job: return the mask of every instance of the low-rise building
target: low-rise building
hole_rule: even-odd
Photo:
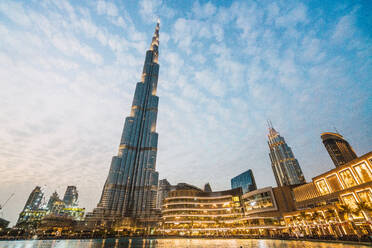
[[[371,225],[372,195],[372,151],[362,156],[327,172],[313,178],[311,182],[301,186],[294,188],[293,192],[297,211],[290,212],[285,214],[285,220],[293,235],[300,236],[306,235],[311,236],[323,236],[330,235],[335,236],[356,235],[360,236],[367,235],[372,233]]]

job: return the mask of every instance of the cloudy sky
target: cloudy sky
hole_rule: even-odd
[[[161,178],[167,178],[171,183],[186,182],[200,186],[209,181],[214,191],[230,188],[230,178],[248,169],[252,168],[259,187],[275,185],[268,154],[266,120],[271,119],[275,128],[284,136],[299,161],[307,180],[332,168],[332,163],[320,139],[320,133],[337,129],[351,144],[359,156],[372,150],[372,22],[370,1],[214,1],[208,2],[144,0],[140,1],[5,1],[0,2],[0,205],[13,191],[16,195],[3,210],[3,216],[14,223],[29,194],[36,185],[44,186],[47,198],[55,189],[61,196],[67,185],[77,185],[80,195],[80,205],[90,210],[97,205],[112,157],[116,155],[125,117],[129,114],[135,83],[139,81],[146,50],[149,46],[157,17],[161,18],[160,41],[160,73],[158,91],[160,99],[157,130],[159,134],[159,144],[157,166]]]

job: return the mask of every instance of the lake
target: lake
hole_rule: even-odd
[[[149,239],[133,238],[131,239],[125,238],[119,239],[107,239],[63,240],[36,240],[14,241],[0,241],[0,247],[13,248],[79,248],[107,248],[111,247],[136,248],[161,248],[165,247],[176,248],[213,248],[217,247],[232,248],[301,248],[354,248],[352,247],[365,248],[369,246],[334,243],[299,241],[294,241],[247,239]]]

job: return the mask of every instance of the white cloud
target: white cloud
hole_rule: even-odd
[[[110,2],[102,0],[99,0],[97,3],[97,13],[101,15],[116,16],[118,15],[118,9],[116,5]]]

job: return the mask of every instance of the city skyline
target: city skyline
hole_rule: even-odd
[[[1,2],[0,7],[0,31],[4,40],[0,52],[4,67],[0,72],[2,90],[0,94],[4,111],[0,115],[4,128],[1,132],[3,139],[0,166],[5,187],[0,190],[0,200],[4,200],[16,189],[16,195],[4,210],[4,216],[14,222],[32,188],[38,185],[78,185],[81,205],[90,211],[98,202],[113,151],[117,147],[123,120],[128,112],[134,88],[133,82],[138,81],[144,52],[148,45],[148,33],[152,32],[156,17],[160,16],[164,31],[160,62],[163,68],[159,80],[160,109],[158,123],[159,140],[158,167],[160,179],[167,178],[171,183],[186,182],[201,187],[209,181],[215,191],[229,188],[230,178],[249,168],[254,171],[258,188],[275,184],[267,152],[265,120],[270,117],[295,151],[307,181],[315,175],[334,167],[319,137],[322,132],[332,130],[334,125],[346,136],[358,155],[368,152],[371,144],[369,89],[371,65],[368,59],[370,39],[368,22],[363,16],[368,6],[353,3],[322,5],[317,13],[310,3],[292,3],[286,6],[275,3],[264,4],[236,2],[220,6],[206,2],[182,5],[178,10],[174,4],[166,3],[149,5],[149,1],[142,1],[139,5],[98,1],[87,5],[58,4],[53,2],[32,6],[28,3]],[[317,34],[318,30],[326,30],[327,37]],[[252,13],[252,20],[239,12]],[[30,41],[26,47],[21,41],[25,38]],[[313,24],[319,17],[324,21]]]

